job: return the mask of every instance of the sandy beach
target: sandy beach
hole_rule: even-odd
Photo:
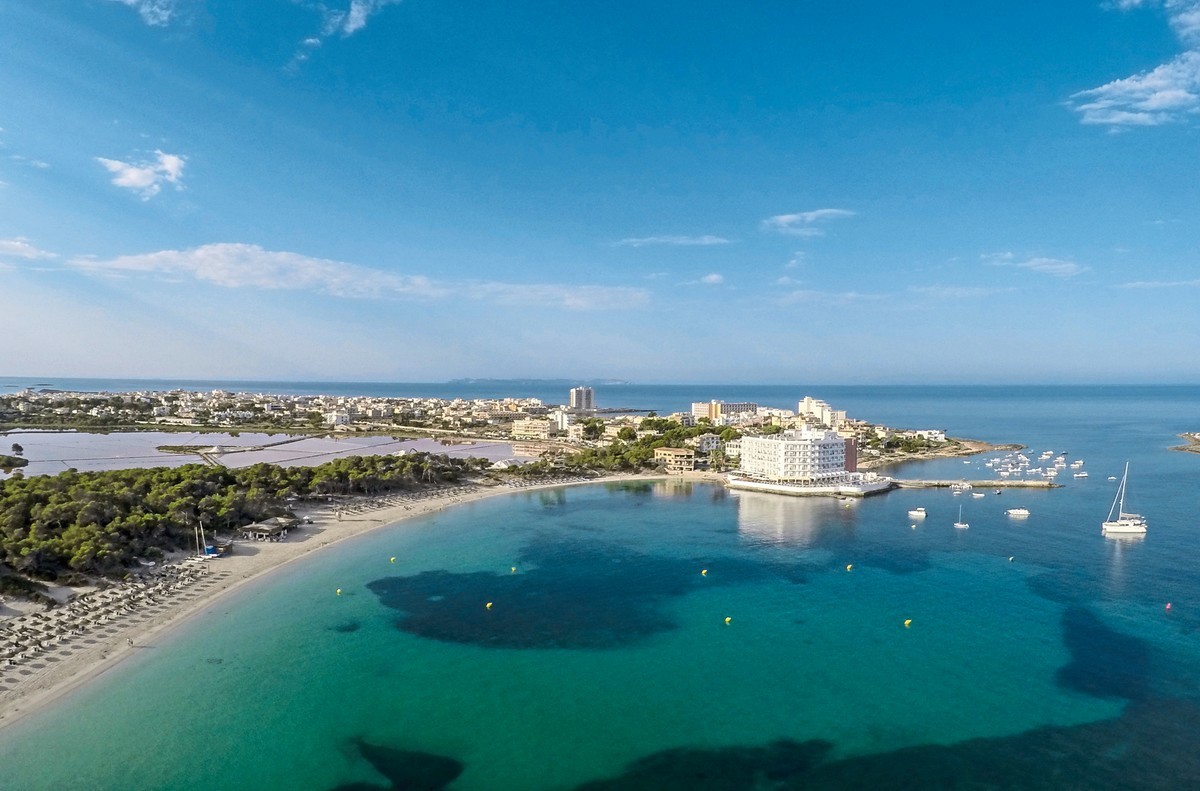
[[[312,552],[380,528],[460,504],[518,491],[631,480],[663,480],[666,475],[620,475],[581,479],[557,479],[526,484],[489,486],[467,485],[429,491],[416,496],[393,497],[397,504],[373,508],[369,497],[337,512],[331,507],[302,513],[314,519],[279,542],[238,541],[232,555],[204,561],[192,560],[169,567],[170,579],[152,590],[127,585],[118,592],[127,598],[117,600],[118,591],[89,594],[79,607],[107,607],[100,616],[88,619],[86,628],[59,631],[22,658],[0,664],[0,728],[4,728],[95,679],[189,620],[241,586]],[[63,608],[0,619],[0,629],[31,624],[46,628]],[[699,473],[687,476],[670,476],[675,479],[719,480],[719,476]]]

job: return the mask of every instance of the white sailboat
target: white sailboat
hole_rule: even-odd
[[[1107,519],[1102,524],[1102,533],[1117,533],[1144,534],[1147,529],[1147,521],[1142,515],[1125,512],[1125,500],[1129,465],[1127,461],[1124,474],[1118,486],[1115,498]]]
[[[964,529],[969,528],[969,524],[963,521],[962,514],[962,506],[960,503],[959,515],[958,520],[952,525],[956,528]]]

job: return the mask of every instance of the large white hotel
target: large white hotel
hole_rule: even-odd
[[[727,485],[736,489],[745,489],[785,494],[846,495],[861,496],[890,488],[891,481],[871,473],[863,474],[856,471],[857,461],[854,440],[842,437],[835,431],[806,427],[773,435],[749,435],[742,437],[739,469],[727,477]]]
[[[854,471],[854,459],[852,450],[849,469],[847,463],[847,440],[835,432],[805,427],[772,435],[748,435],[741,439],[740,473],[767,481],[798,483],[823,483],[845,479],[846,473]]]

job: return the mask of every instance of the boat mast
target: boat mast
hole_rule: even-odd
[[[1127,482],[1129,462],[1127,461],[1124,473],[1121,482],[1119,495],[1120,497],[1118,515],[1118,519],[1122,518],[1125,514],[1124,509],[1124,504]]]

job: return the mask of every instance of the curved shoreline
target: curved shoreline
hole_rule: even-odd
[[[1186,444],[1177,446],[1171,446],[1168,450],[1200,454],[1200,432],[1186,433],[1177,435],[1185,440]]]
[[[51,649],[43,665],[10,688],[0,690],[0,732],[64,698],[137,655],[150,638],[161,637],[180,628],[228,595],[252,582],[267,579],[271,573],[318,550],[449,507],[501,495],[563,487],[629,481],[667,480],[668,476],[624,474],[595,478],[475,489],[465,493],[445,493],[405,505],[363,511],[338,520],[333,512],[323,514],[298,537],[277,543],[240,542],[236,545],[243,553],[213,560],[201,589],[172,601],[165,611],[121,620],[80,648],[69,641],[64,647]],[[689,480],[716,481],[715,477],[705,474],[687,476]]]

